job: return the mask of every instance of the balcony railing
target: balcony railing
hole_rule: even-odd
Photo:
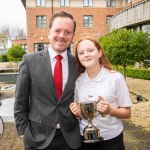
[[[150,0],[143,0],[137,3],[132,5],[132,3],[129,7],[124,9],[115,15],[110,19],[110,29],[109,27],[110,32],[114,29],[119,29],[117,28],[125,27],[138,24],[141,22],[145,22],[149,21],[150,23]]]

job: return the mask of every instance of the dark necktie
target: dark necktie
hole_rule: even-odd
[[[54,72],[54,83],[56,91],[56,92],[58,99],[60,99],[62,92],[62,66],[61,59],[64,58],[60,55],[58,55],[55,57],[57,61],[55,65]]]

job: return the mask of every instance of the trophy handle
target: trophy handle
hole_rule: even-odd
[[[104,113],[102,113],[98,111],[98,113],[95,117],[99,115],[100,113],[102,117],[105,117],[107,115]],[[100,99],[95,103],[98,104],[101,100]]]

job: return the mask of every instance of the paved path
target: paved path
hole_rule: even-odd
[[[2,105],[0,109],[0,113],[5,122],[5,129],[3,137],[0,141],[0,150],[23,150],[23,144],[22,140],[17,134],[15,126],[13,114],[14,114],[13,110],[14,104],[14,98],[2,100]],[[126,149],[127,150],[150,150],[150,132],[146,131],[139,127],[136,127],[128,121],[130,120],[123,120],[124,128],[124,138]]]
[[[5,129],[4,134],[2,139],[0,139],[0,150],[23,150],[23,144],[22,140],[17,134],[15,126],[13,114],[14,114],[13,110],[14,104],[14,98],[10,98],[2,101],[3,104],[2,105],[0,108],[0,114],[3,118],[5,122]],[[132,124],[131,123],[128,119],[123,121],[124,127],[124,138],[126,150],[150,150],[150,133],[149,131],[145,131],[143,128],[135,126],[136,125]],[[10,90],[11,86],[7,86],[6,89],[2,89],[5,90]]]
[[[2,105],[0,107],[0,115],[4,121],[5,122],[14,122],[14,104],[15,98],[9,98],[1,101],[2,103]]]
[[[126,148],[126,150],[150,150],[150,141],[149,143],[150,132],[144,132],[142,128],[138,128],[126,121],[123,121],[125,129],[124,135],[124,139]],[[23,144],[22,139],[18,136],[16,131],[15,124],[13,123],[5,123],[5,130],[3,138],[0,141],[0,150],[23,150]]]

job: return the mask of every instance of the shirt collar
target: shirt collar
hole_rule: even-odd
[[[100,71],[97,76],[93,79],[90,79],[86,71],[84,72],[82,77],[85,82],[99,81],[103,80],[102,79],[102,77],[105,71],[104,67],[102,66],[101,70]]]
[[[55,59],[55,56],[58,55],[55,50],[50,47],[52,46],[49,46],[48,51],[51,59]],[[64,59],[68,58],[67,57],[67,50],[64,51],[64,52],[60,54],[63,58]]]

